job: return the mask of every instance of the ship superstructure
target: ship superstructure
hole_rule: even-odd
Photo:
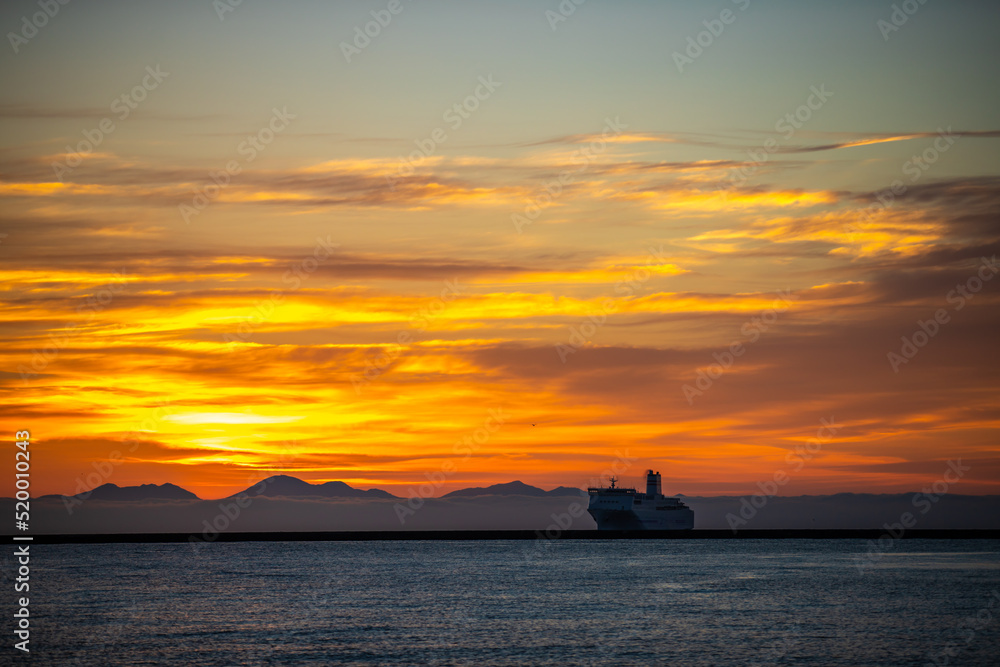
[[[612,477],[608,487],[588,487],[589,499],[588,513],[596,520],[599,530],[684,530],[693,528],[695,514],[679,498],[663,496],[661,490],[661,477],[659,472],[648,470],[646,474],[646,493],[640,493],[634,488],[625,488],[616,486],[617,480]]]

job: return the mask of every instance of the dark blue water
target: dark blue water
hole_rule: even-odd
[[[30,665],[723,665],[1000,665],[1000,543],[993,541],[906,540],[859,570],[857,556],[866,550],[862,540],[631,541],[493,542],[220,543],[204,546],[196,553],[189,544],[33,546],[31,591],[33,631]],[[13,665],[12,649],[5,645],[0,662]]]

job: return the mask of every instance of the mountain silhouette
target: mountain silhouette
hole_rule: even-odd
[[[89,491],[72,496],[82,500],[125,501],[163,500],[200,500],[196,495],[174,484],[166,483],[161,485],[151,484],[143,484],[139,486],[120,487],[112,483],[106,483]],[[56,494],[49,494],[41,498],[62,498],[63,496]]]
[[[282,497],[365,498],[372,498],[393,499],[398,497],[379,489],[362,490],[354,488],[341,481],[333,481],[320,484],[312,484],[298,478],[286,475],[277,475],[265,479],[243,491],[247,496]]]
[[[395,499],[400,498],[381,489],[357,489],[341,481],[314,484],[289,475],[274,475],[226,498],[233,498],[243,494],[250,497],[293,498],[348,498]],[[137,486],[120,487],[112,483],[106,483],[89,491],[73,496],[81,500],[126,501],[169,500],[201,500],[198,496],[174,484],[144,484]],[[585,495],[580,489],[562,486],[548,491],[517,481],[482,487],[475,487],[455,490],[440,497],[445,498],[488,496],[518,496],[541,497],[576,496]],[[66,496],[50,494],[39,498],[60,499]]]
[[[470,497],[490,495],[507,496],[511,495],[540,497],[545,496],[580,496],[583,492],[579,489],[563,486],[547,491],[524,483],[520,481],[513,481],[508,483],[495,484],[487,487],[476,487],[457,490],[443,495],[442,498],[457,497]]]

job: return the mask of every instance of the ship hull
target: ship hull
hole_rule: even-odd
[[[693,529],[694,519],[693,511],[688,508],[667,510],[602,509],[591,508],[587,511],[594,519],[598,526],[598,530],[688,530]]]

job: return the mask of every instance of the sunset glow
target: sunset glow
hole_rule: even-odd
[[[844,45],[793,33],[812,49],[804,58],[740,57],[761,29],[783,21],[775,7],[753,6],[698,60],[679,73],[670,54],[705,18],[695,9],[634,2],[626,29],[610,4],[585,4],[555,32],[531,3],[481,9],[495,34],[454,30],[459,19],[411,6],[371,46],[346,63],[338,45],[371,8],[302,3],[294,26],[310,37],[271,43],[232,37],[287,29],[280,5],[239,8],[220,22],[208,1],[196,12],[146,6],[148,32],[120,36],[101,18],[115,3],[95,9],[85,28],[68,20],[73,4],[17,56],[3,61],[0,245],[3,429],[32,431],[32,493],[76,493],[100,484],[174,483],[208,499],[241,491],[264,473],[380,488],[403,497],[450,461],[456,468],[436,493],[517,479],[540,487],[587,486],[624,452],[637,461],[625,477],[637,481],[647,467],[663,471],[665,492],[739,496],[782,469],[790,473],[782,494],[915,492],[959,458],[972,468],[954,493],[1000,493],[999,279],[1000,131],[996,128],[998,49],[976,39],[985,29],[970,12],[948,15],[962,25],[934,50],[899,33],[886,44],[861,5],[851,7],[867,60],[864,82]],[[111,103],[143,82],[147,65],[170,73],[122,120]],[[815,437],[825,419],[840,426],[797,471],[787,457]],[[833,94],[803,122],[777,129],[823,83]],[[915,84],[893,64],[908,58],[928,63]],[[943,8],[928,2],[907,32],[918,34]],[[929,102],[926,90],[946,90],[963,105]],[[477,449],[467,456],[455,445],[471,438]],[[105,116],[114,119],[114,132],[96,130]]]

